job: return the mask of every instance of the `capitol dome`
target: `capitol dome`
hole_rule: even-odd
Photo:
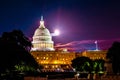
[[[40,25],[35,31],[34,35],[33,36],[33,41],[32,42],[33,46],[32,50],[46,51],[53,51],[54,50],[53,45],[54,42],[52,41],[52,37],[49,31],[44,25],[43,17],[42,19],[41,17]]]
[[[46,28],[37,28],[34,34],[34,36],[40,36],[44,35],[45,36],[50,36],[50,33],[48,29]]]
[[[52,38],[48,29],[47,28],[43,28],[39,27],[41,28],[37,28],[34,34],[33,38],[33,42],[46,41],[51,41],[51,37]]]

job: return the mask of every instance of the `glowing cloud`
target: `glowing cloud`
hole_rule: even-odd
[[[65,48],[69,51],[78,51],[91,50],[96,50],[96,47],[95,42],[96,40],[81,40],[83,41],[74,41],[67,43],[61,44],[63,43],[57,43],[55,46],[56,49],[64,49]],[[98,49],[99,48],[101,50],[108,50],[111,46],[114,41],[120,41],[119,37],[118,39],[106,40],[97,40]]]

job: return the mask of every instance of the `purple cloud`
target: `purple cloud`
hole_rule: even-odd
[[[59,43],[55,45],[55,48],[62,48],[60,49],[66,48],[70,51],[77,51],[90,50],[95,50],[96,49],[96,45],[95,42],[96,40],[81,40],[83,41],[73,41],[65,44]],[[97,39],[98,44],[98,48],[101,50],[106,50],[110,47],[111,47],[113,42],[116,41],[120,41],[120,39],[112,39],[110,40],[98,40]]]

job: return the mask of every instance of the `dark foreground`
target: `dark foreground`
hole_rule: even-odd
[[[79,77],[78,75],[77,77],[75,72],[43,72],[38,74],[24,75],[25,76],[18,75],[13,77],[7,76],[6,78],[0,79],[1,80],[120,80],[120,75],[108,74],[110,75],[102,74],[104,75],[95,74],[81,73],[80,73]]]
[[[103,74],[105,75],[91,74],[85,74],[87,73],[83,74],[83,73],[78,76],[80,77],[76,77],[76,73],[72,72],[63,72],[59,73],[54,72],[50,73],[42,73],[41,76],[32,77],[31,75],[31,77],[29,76],[24,77],[24,80],[120,80],[120,75],[116,75],[112,74],[107,75]]]

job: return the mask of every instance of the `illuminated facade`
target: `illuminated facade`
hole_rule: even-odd
[[[70,52],[58,51],[33,51],[31,52],[34,57],[39,64],[43,65],[45,70],[52,71],[58,70],[63,71],[70,69],[72,69],[71,64],[71,59],[72,61],[75,57],[75,53],[74,52]]]
[[[106,60],[106,55],[107,51],[105,50],[87,50],[82,52],[80,53],[82,54],[78,53],[79,54],[76,53],[77,58],[78,57],[83,56],[88,57],[93,60],[97,59],[101,59]]]

